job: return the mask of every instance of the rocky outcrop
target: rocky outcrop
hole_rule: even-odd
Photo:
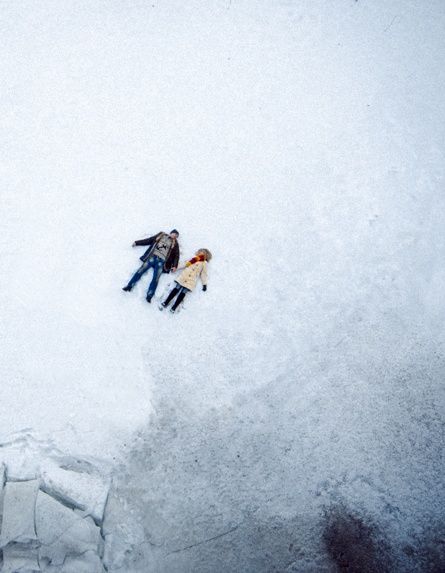
[[[46,458],[34,458],[34,464],[28,459],[26,464],[17,463],[17,452],[13,452],[9,468],[7,454],[0,465],[0,552],[2,559],[1,573],[41,572],[46,573],[105,573],[103,561],[105,545],[103,527],[104,515],[110,483],[91,463],[53,455]],[[26,472],[20,471],[26,465]]]

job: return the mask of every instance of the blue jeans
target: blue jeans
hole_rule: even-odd
[[[149,269],[153,267],[153,276],[147,292],[147,297],[152,297],[155,293],[158,283],[160,277],[162,273],[164,264],[165,261],[157,256],[153,255],[147,261],[143,263],[133,276],[127,285],[132,288]]]

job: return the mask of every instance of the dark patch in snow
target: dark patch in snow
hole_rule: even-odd
[[[353,515],[344,505],[327,510],[325,514],[325,526],[323,537],[328,553],[340,570],[350,573],[388,573],[394,570],[391,566],[391,559],[389,553],[389,548],[375,525],[368,519],[362,516]]]

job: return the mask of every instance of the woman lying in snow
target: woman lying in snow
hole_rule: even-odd
[[[160,309],[166,308],[175,297],[177,297],[170,311],[174,313],[185,297],[187,293],[191,291],[195,288],[198,278],[200,278],[203,285],[202,291],[207,291],[207,263],[211,260],[212,256],[208,249],[199,249],[193,258],[188,261],[183,268],[184,269],[180,276],[175,281],[176,285],[169,294],[164,302],[160,303]]]

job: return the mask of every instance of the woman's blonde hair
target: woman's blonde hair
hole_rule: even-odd
[[[202,248],[197,251],[196,254],[197,255],[203,254],[205,257],[206,261],[210,261],[212,259],[212,255],[210,251],[208,249]]]

